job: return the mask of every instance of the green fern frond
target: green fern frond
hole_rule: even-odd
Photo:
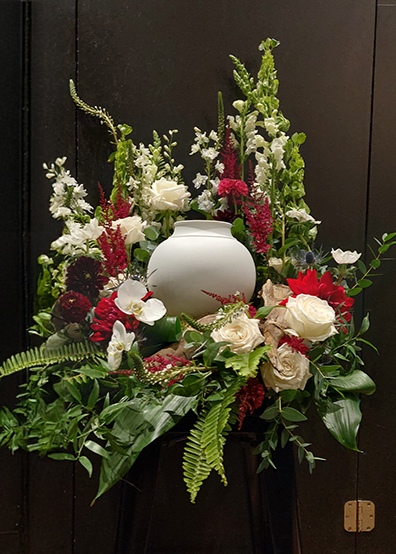
[[[206,459],[206,455],[203,447],[202,446],[202,438],[205,420],[207,413],[206,409],[199,418],[191,432],[187,443],[184,450],[183,459],[183,470],[184,478],[190,497],[191,502],[194,503],[197,495],[204,480],[208,477],[211,472],[211,468]]]
[[[43,347],[37,347],[15,355],[6,360],[0,368],[0,378],[28,368],[50,365],[60,363],[67,361],[78,361],[95,356],[106,357],[105,353],[101,352],[95,343],[87,342],[72,343],[64,346],[62,348],[51,350],[47,350]]]
[[[227,481],[223,463],[223,457],[224,445],[226,441],[226,437],[231,429],[229,423],[230,419],[233,414],[231,406],[235,400],[235,396],[241,387],[246,383],[246,379],[237,379],[229,388],[226,392],[224,398],[218,403],[211,408],[205,420],[202,437],[202,446],[205,451],[207,462],[212,468],[216,470],[225,486],[227,485]]]
[[[76,105],[83,111],[93,116],[98,118],[108,127],[109,131],[113,136],[116,144],[118,141],[118,136],[116,127],[112,118],[106,110],[100,107],[91,107],[80,98],[77,94],[75,85],[74,81],[70,78],[69,84],[70,94]]]

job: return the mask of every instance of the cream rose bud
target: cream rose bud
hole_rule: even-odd
[[[211,336],[214,340],[216,342],[228,341],[230,350],[234,353],[239,354],[252,352],[258,345],[264,342],[264,338],[259,329],[259,320],[249,318],[245,313],[240,316],[233,319],[230,323],[225,325],[218,330],[212,331]]]
[[[337,331],[334,325],[336,315],[332,307],[326,301],[314,296],[305,294],[301,294],[294,298],[290,297],[286,305],[286,311],[285,318],[288,326],[300,337],[314,342],[323,340],[337,333]]]
[[[151,204],[154,209],[159,210],[181,210],[184,206],[185,199],[189,197],[190,193],[185,185],[178,184],[176,181],[168,180],[162,178],[152,183],[149,191],[151,198]]]
[[[309,372],[309,361],[307,357],[298,352],[294,351],[288,344],[284,343],[277,350],[279,360],[282,366],[283,372],[279,373],[270,363],[263,363],[260,370],[266,388],[271,388],[276,392],[288,389],[304,389],[308,379],[312,376]]]
[[[356,262],[361,256],[361,253],[357,253],[357,251],[352,252],[348,250],[349,251],[342,251],[342,250],[338,248],[337,250],[332,249],[331,253],[335,261],[339,264],[352,264]]]
[[[131,216],[121,219],[116,220],[112,222],[112,227],[115,228],[120,227],[121,233],[125,239],[125,244],[133,244],[146,239],[143,231],[143,224],[142,220],[140,216],[134,215],[136,216]]]

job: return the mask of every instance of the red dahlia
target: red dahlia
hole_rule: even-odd
[[[59,306],[61,314],[64,320],[68,323],[79,323],[84,320],[92,306],[88,298],[82,294],[74,291],[70,291],[62,295],[59,299]]]
[[[349,312],[354,303],[354,299],[347,297],[344,289],[342,286],[334,284],[331,273],[328,271],[322,275],[318,282],[316,270],[308,270],[306,274],[300,271],[297,279],[287,279],[288,285],[295,295],[306,294],[318,297],[327,301],[332,308],[340,314],[348,323],[351,319],[351,315]]]
[[[91,328],[94,332],[90,339],[95,342],[104,340],[108,340],[111,338],[114,324],[117,320],[124,324],[127,332],[131,332],[135,330],[139,323],[135,318],[124,313],[116,306],[114,301],[117,296],[117,292],[114,292],[110,298],[102,298],[95,309],[95,316]]]
[[[86,256],[81,256],[71,265],[69,267],[67,271],[66,286],[68,290],[76,291],[94,298],[98,297],[100,291],[109,280],[110,279],[102,274],[103,268],[101,262],[98,261]]]

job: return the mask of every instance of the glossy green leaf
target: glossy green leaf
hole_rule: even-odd
[[[272,310],[273,310],[274,306],[263,306],[258,309],[256,315],[253,317],[262,319],[268,316]]]
[[[326,400],[317,400],[316,403],[319,415],[330,432],[343,446],[352,450],[359,451],[356,442],[356,438],[362,416],[360,409],[360,399],[356,396],[352,394],[332,402],[328,397]]]
[[[78,459],[78,460],[82,466],[86,469],[90,477],[92,476],[93,468],[92,462],[85,456],[80,456]]]
[[[373,394],[375,392],[376,388],[375,384],[369,376],[364,372],[360,370],[355,370],[347,375],[334,378],[329,378],[330,385],[342,391],[352,392],[357,393],[363,393],[369,395]]]

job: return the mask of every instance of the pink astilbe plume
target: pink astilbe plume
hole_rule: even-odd
[[[257,253],[261,253],[265,254],[272,246],[266,242],[273,229],[273,220],[267,197],[262,204],[262,197],[260,198],[254,198],[246,199],[244,205],[244,210],[247,225],[253,240],[253,247]]]
[[[105,195],[103,189],[99,183],[100,203],[102,213],[102,217],[109,225],[113,220],[122,219],[129,216],[132,204],[132,202],[124,198],[122,194],[121,190],[119,186],[117,187],[116,200],[115,204],[110,200],[106,201]]]
[[[150,357],[144,359],[145,368],[149,371],[153,373],[167,369],[170,370],[173,368],[181,367],[192,364],[191,362],[185,358],[170,354],[163,355],[157,354]],[[182,379],[184,374],[180,374],[177,378],[173,379],[167,383],[167,387]]]
[[[224,179],[229,179],[236,180],[240,179],[241,167],[238,160],[238,153],[234,147],[232,142],[230,126],[228,125],[226,129],[225,140],[224,145],[220,153],[221,160],[224,165],[224,170],[221,176],[223,180]]]

